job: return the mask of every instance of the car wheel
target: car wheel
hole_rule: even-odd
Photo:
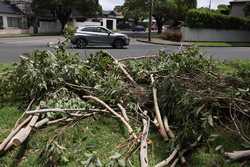
[[[118,39],[114,41],[113,47],[118,49],[122,49],[124,45],[124,44],[123,40],[119,39]]]
[[[86,47],[87,45],[87,44],[86,40],[82,39],[78,39],[76,42],[76,46],[78,49],[82,49]]]

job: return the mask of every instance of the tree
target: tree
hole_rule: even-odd
[[[196,8],[197,4],[197,0],[154,0],[154,4],[153,15],[156,20],[156,22],[158,29],[158,33],[161,33],[163,24],[168,20],[182,20],[182,22],[185,18],[186,13],[189,9]],[[149,8],[148,1],[140,0],[126,0],[124,5],[123,8],[123,12],[126,18],[133,18],[137,23],[137,21],[147,17],[148,15]]]
[[[217,9],[218,7],[217,11],[221,14],[228,15],[230,14],[230,9],[229,5],[221,4],[222,5],[218,5]]]
[[[154,6],[154,8],[153,15],[156,20],[157,27],[158,29],[158,33],[161,33],[162,31],[162,27],[167,20],[175,19],[178,14],[176,12],[177,7],[174,0],[158,0],[160,1],[155,1]]]
[[[124,15],[124,16],[127,20],[129,19],[133,19],[135,23],[135,24],[139,24],[137,23],[142,20],[148,15],[147,12],[148,11],[147,8],[148,7],[144,0],[126,0],[123,6],[122,7],[122,11]]]
[[[245,6],[244,7],[244,12],[246,17],[250,16],[250,2],[247,2]]]
[[[82,14],[82,15],[87,17],[91,16],[95,16],[97,13],[101,8],[98,3],[98,0],[33,0],[32,5],[32,10],[36,16],[45,16],[49,15],[45,13],[48,13],[59,20],[62,26],[62,32],[68,21],[69,21],[72,14],[73,10],[75,10]]]

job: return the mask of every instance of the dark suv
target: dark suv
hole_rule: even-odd
[[[120,49],[124,47],[124,46],[128,46],[130,41],[127,35],[119,33],[115,33],[101,26],[88,26],[86,27],[82,27],[78,28],[71,41],[72,44],[76,45],[77,48],[85,48],[86,46],[90,44],[99,45],[110,45],[115,48],[119,48]]]

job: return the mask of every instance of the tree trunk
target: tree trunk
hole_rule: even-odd
[[[70,19],[71,13],[72,15],[72,11],[71,9],[66,7],[67,8],[65,8],[61,6],[59,6],[56,10],[56,15],[61,24],[61,32],[63,33],[65,26]]]
[[[157,16],[155,17],[158,30],[158,34],[161,34],[162,32],[163,21],[161,16]]]

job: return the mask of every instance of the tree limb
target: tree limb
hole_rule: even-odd
[[[120,104],[119,103],[117,104],[120,109],[122,113],[122,115],[127,122],[129,122],[129,119],[126,113],[126,109]]]
[[[7,138],[1,143],[0,148],[0,152],[2,152],[7,144],[8,144],[13,137],[14,136],[19,132],[21,128],[27,124],[32,118],[32,116],[30,116],[27,118],[21,123],[13,130],[11,132]]]
[[[162,119],[158,103],[157,96],[157,90],[154,85],[155,83],[155,81],[153,75],[149,76],[151,77],[152,88],[153,94],[154,103],[156,118],[159,124],[160,132],[163,138],[166,140],[168,139],[168,136],[165,129]]]
[[[148,157],[148,153],[147,148],[148,150],[147,140],[149,131],[150,123],[150,119],[146,120],[145,118],[142,119],[143,123],[143,130],[141,140],[140,155],[140,157],[141,167],[148,167],[149,165]],[[146,112],[145,110],[144,115],[147,115],[147,111]]]
[[[138,138],[137,137],[134,133],[133,129],[132,128],[128,123],[121,115],[116,112],[109,106],[103,101],[96,97],[92,96],[83,96],[83,98],[88,99],[94,100],[95,101],[99,103],[103,106],[109,111],[121,120],[127,128],[130,135],[131,134],[134,138]]]
[[[174,151],[173,151],[169,157],[156,165],[155,167],[164,167],[168,165],[169,165],[169,164],[176,156],[180,150],[180,146],[178,145]]]
[[[225,152],[224,155],[232,160],[237,161],[235,160],[239,160],[245,158],[250,158],[250,150],[247,150],[243,151],[239,151],[229,152]]]

